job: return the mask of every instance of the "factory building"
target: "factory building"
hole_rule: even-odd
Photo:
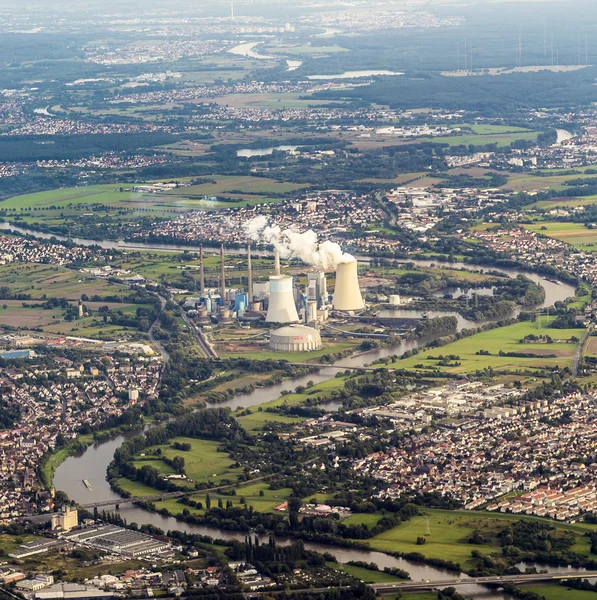
[[[322,343],[320,333],[316,329],[302,325],[289,325],[281,328],[271,333],[270,340],[270,349],[282,352],[301,352],[318,350],[322,348]]]
[[[333,299],[333,308],[338,311],[355,311],[362,310],[366,307],[361,294],[358,278],[358,270],[356,260],[339,264],[336,273],[336,284]]]
[[[54,530],[68,532],[78,526],[78,510],[70,508],[69,506],[64,506],[61,512],[52,515],[51,520],[51,528]]]

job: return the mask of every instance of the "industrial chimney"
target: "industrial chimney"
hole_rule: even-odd
[[[219,314],[218,321],[221,323],[228,323],[232,321],[230,314],[230,310],[228,308],[228,304],[226,294],[225,269],[224,246],[222,243],[221,248],[221,305],[219,310]]]
[[[294,298],[293,287],[293,277],[282,275],[274,275],[269,278],[270,287],[269,304],[266,318],[266,322],[279,323],[294,323],[299,321],[299,319]]]
[[[248,304],[250,305],[253,301],[253,284],[252,275],[251,252],[251,245],[249,242],[247,247],[248,263]]]
[[[355,259],[354,261],[339,264],[336,273],[336,284],[333,299],[333,306],[335,310],[346,311],[362,310],[366,307],[362,297],[359,285],[358,276],[357,263]]]
[[[281,274],[280,257],[280,253],[278,249],[279,248],[275,248],[274,253],[274,263],[275,275],[278,276]]]
[[[204,265],[204,259],[203,246],[201,243],[200,248],[200,293],[202,297],[205,293],[205,288]]]

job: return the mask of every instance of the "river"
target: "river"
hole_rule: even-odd
[[[117,501],[121,498],[111,490],[105,478],[107,468],[113,457],[115,450],[127,439],[142,432],[141,428],[117,436],[104,443],[92,445],[82,452],[68,458],[59,466],[54,475],[54,485],[56,489],[66,492],[70,498],[81,504],[97,501]],[[445,570],[392,557],[380,552],[349,549],[307,542],[306,548],[322,552],[327,551],[335,555],[340,562],[359,560],[376,563],[381,567],[398,567],[409,572],[413,580],[436,580],[446,576]],[[322,368],[317,372],[295,378],[270,387],[257,389],[249,394],[239,394],[218,405],[235,410],[240,407],[250,407],[276,399],[282,392],[291,390],[310,381],[317,383],[333,378],[339,370],[335,368]],[[129,523],[152,524],[166,531],[176,529],[226,539],[244,539],[244,534],[205,526],[192,525],[126,504],[120,511]],[[149,245],[141,243],[106,242],[77,238],[72,238],[73,243],[87,246],[96,245],[108,249],[180,252],[199,249],[183,245]],[[341,366],[352,367],[364,366],[379,358],[401,353],[425,343],[425,339],[402,342],[399,346],[380,349],[340,360]],[[546,298],[539,308],[550,306],[573,295],[575,290],[571,285],[545,280],[542,276],[532,273],[523,273],[546,289]],[[510,596],[472,584],[458,589],[468,598],[492,600],[511,600]],[[6,223],[0,223],[0,230],[14,230],[41,238],[66,240],[65,237],[25,229]],[[511,277],[518,275],[520,270],[478,266],[455,262],[447,265],[451,268],[482,269],[500,272]],[[403,260],[427,267],[437,262],[429,260],[409,260]],[[472,322],[460,317],[457,330],[472,326]],[[93,490],[89,490],[82,482],[84,478],[91,482]],[[261,250],[254,253],[266,256],[273,254],[267,250]],[[229,253],[243,254],[245,250],[239,249]],[[288,539],[280,539],[281,543],[289,543]],[[364,263],[369,260],[365,257],[359,257]],[[406,309],[400,309],[407,313],[414,314]]]
[[[296,152],[298,146],[286,145],[281,145],[279,146],[263,148],[248,148],[242,149],[237,151],[237,157],[247,158],[272,155],[274,151],[279,151],[288,153],[292,154]]]
[[[319,74],[307,76],[307,79],[312,80],[339,80],[346,79],[365,78],[377,76],[399,76],[405,74],[402,72],[397,72],[386,70],[364,70],[360,71],[348,71],[337,74]]]

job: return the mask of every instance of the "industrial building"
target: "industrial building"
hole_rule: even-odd
[[[54,530],[67,532],[78,526],[78,510],[65,505],[61,512],[52,515],[51,522],[51,528]]]
[[[302,325],[289,325],[281,328],[271,333],[270,340],[270,349],[282,352],[301,352],[318,350],[322,348],[322,343],[319,331],[313,328]]]
[[[333,309],[339,311],[356,311],[365,309],[365,304],[362,297],[358,279],[358,270],[356,260],[339,264],[336,273],[336,284],[333,299]]]
[[[170,544],[156,539],[144,534],[112,525],[104,525],[78,530],[64,535],[62,538],[70,542],[116,554],[132,557],[158,554],[170,548]]]

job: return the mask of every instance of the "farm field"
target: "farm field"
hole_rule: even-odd
[[[435,136],[424,136],[415,139],[421,142],[429,142],[447,144],[450,146],[467,145],[478,145],[497,144],[498,147],[505,147],[518,140],[523,140],[536,141],[538,133],[531,131],[521,131],[523,132],[505,133],[471,134],[455,135],[439,137]]]
[[[524,368],[549,368],[557,365],[561,367],[571,366],[577,343],[565,341],[573,337],[582,338],[584,329],[550,329],[549,324],[556,318],[542,316],[540,331],[536,322],[522,322],[477,334],[451,343],[441,347],[423,351],[412,357],[389,364],[393,368],[421,369],[437,367],[439,361],[427,358],[442,355],[458,355],[461,366],[439,367],[444,372],[463,373],[490,368],[499,371]],[[548,335],[554,339],[564,341],[547,344],[518,343],[529,334]],[[532,358],[499,356],[500,349],[505,352],[530,353],[540,355],[556,354],[556,358]],[[481,350],[488,351],[490,356],[476,354]]]
[[[72,301],[78,301],[84,293],[90,297],[94,295],[113,295],[129,293],[126,286],[99,279],[88,277],[83,274],[53,265],[27,263],[0,265],[0,287],[7,286],[14,294],[30,294],[33,299],[41,299],[44,294],[49,298],[64,297]]]
[[[541,222],[530,225],[525,224],[524,227],[529,230],[550,237],[554,238],[569,244],[581,250],[585,250],[591,252],[597,251],[597,229],[588,229],[582,223],[562,222]]]
[[[241,206],[247,203],[258,204],[280,200],[280,198],[268,198],[267,193],[282,194],[309,187],[304,185],[280,182],[271,179],[251,176],[215,176],[206,178],[209,182],[158,193],[139,193],[131,191],[119,191],[125,187],[110,184],[52,190],[14,197],[2,202],[2,209],[23,211],[30,209],[37,220],[53,215],[53,211],[61,212],[67,209],[74,212],[82,210],[88,211],[95,205],[107,206],[116,209],[142,210],[142,212],[155,211],[165,213],[172,211],[206,209]],[[236,202],[205,201],[201,196],[217,196],[222,195],[238,200]]]
[[[162,474],[172,474],[172,469],[157,457],[152,457],[151,453],[159,449],[163,452],[161,456],[172,459],[176,456],[184,457],[186,474],[194,483],[204,483],[212,481],[217,485],[222,479],[236,480],[242,469],[232,466],[234,462],[227,453],[217,451],[220,445],[214,441],[182,437],[172,438],[171,443],[178,442],[191,444],[191,451],[184,451],[175,449],[169,444],[150,447],[144,450],[145,457],[139,455],[135,457],[135,465],[139,468],[145,465],[150,465],[156,468]]]
[[[587,340],[583,355],[593,357],[597,357],[597,336],[592,336],[587,339]]]

